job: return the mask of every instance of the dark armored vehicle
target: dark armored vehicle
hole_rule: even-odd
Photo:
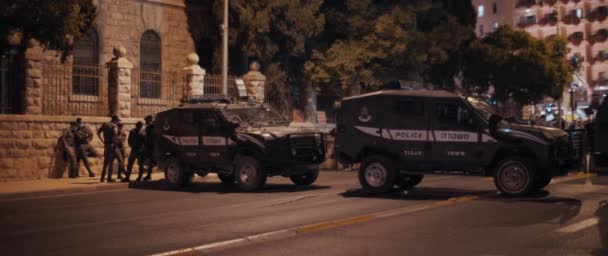
[[[597,108],[597,112],[596,116],[595,127],[593,127],[594,138],[592,150],[593,150],[593,158],[597,167],[604,169],[608,167],[608,97],[605,97],[601,105]]]
[[[325,139],[322,133],[311,129],[292,128],[284,118],[263,104],[253,103],[206,102],[195,104],[188,104],[158,113],[154,126],[157,137],[155,148],[155,159],[163,170],[169,183],[176,188],[183,186],[191,181],[195,173],[203,176],[209,173],[217,173],[223,183],[237,183],[242,190],[249,191],[258,189],[264,186],[267,176],[281,175],[290,177],[296,185],[309,185],[315,182],[319,173],[318,165],[325,160]]]
[[[510,123],[502,119],[487,102],[473,98],[464,98],[450,92],[425,90],[417,91],[387,90],[346,98],[338,106],[336,134],[336,152],[341,163],[360,163],[359,180],[364,189],[374,193],[386,192],[396,184],[406,189],[417,185],[422,179],[424,174],[446,174],[459,173],[483,176],[494,176],[495,184],[500,192],[510,195],[521,195],[545,187],[554,176],[564,175],[575,163],[572,157],[572,150],[568,135],[559,129]]]

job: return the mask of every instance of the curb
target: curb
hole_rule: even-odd
[[[25,199],[31,199],[70,194],[88,192],[107,191],[123,189],[129,188],[129,183],[115,183],[117,184],[105,185],[100,185],[88,187],[70,188],[61,188],[38,191],[27,192],[9,193],[0,195],[0,201],[5,201]]]

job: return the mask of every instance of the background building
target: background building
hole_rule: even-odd
[[[568,47],[570,51],[568,55],[568,61],[575,59],[581,63],[581,67],[574,78],[573,83],[583,88],[573,94],[578,106],[586,106],[594,96],[606,94],[608,90],[608,22],[606,18],[608,14],[608,1],[602,0],[472,0],[477,13],[476,33],[480,38],[502,25],[508,25],[525,31],[538,38],[545,38],[558,34],[568,38]],[[567,90],[563,96],[564,106],[569,106],[570,94]]]

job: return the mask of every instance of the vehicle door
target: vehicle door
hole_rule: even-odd
[[[227,141],[227,130],[222,121],[219,117],[217,112],[213,110],[207,110],[200,113],[200,126],[201,138],[200,155],[203,156],[207,164],[204,165],[219,166],[225,164],[227,160]]]
[[[430,158],[430,145],[428,142],[428,135],[429,124],[426,111],[425,101],[419,98],[413,97],[399,97],[393,101],[392,109],[393,115],[391,128],[389,131],[390,137],[399,147],[399,151],[406,164],[410,163],[416,165],[420,165],[424,166],[429,164],[433,159]]]
[[[480,160],[481,147],[480,136],[480,123],[479,118],[461,99],[436,99],[434,106],[435,118],[432,118],[432,129],[429,135],[433,154],[433,157],[440,168],[457,169],[469,168],[477,166]]]
[[[179,121],[174,124],[176,124],[174,128],[177,136],[173,137],[174,142],[178,145],[179,149],[178,151],[182,160],[188,163],[196,165],[196,162],[199,161],[200,157],[198,150],[200,142],[199,143],[200,132],[198,118],[197,114],[195,110],[186,109],[186,110],[179,111],[177,116]]]

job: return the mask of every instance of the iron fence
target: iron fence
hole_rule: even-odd
[[[21,69],[15,59],[15,56],[10,56],[2,55],[0,61],[0,113],[5,114],[13,114],[21,112],[21,98],[22,83],[20,83],[23,74]]]
[[[183,95],[183,86],[185,82],[185,78],[182,72],[174,70],[157,70],[133,69],[131,75],[132,75],[131,108],[131,115],[134,117],[142,117],[159,112],[178,105]]]
[[[44,85],[42,89],[42,113],[50,115],[71,115],[94,116],[103,116],[108,114],[108,110],[107,71],[105,67],[100,65],[76,65],[64,64],[56,62],[42,62],[42,84]]]

